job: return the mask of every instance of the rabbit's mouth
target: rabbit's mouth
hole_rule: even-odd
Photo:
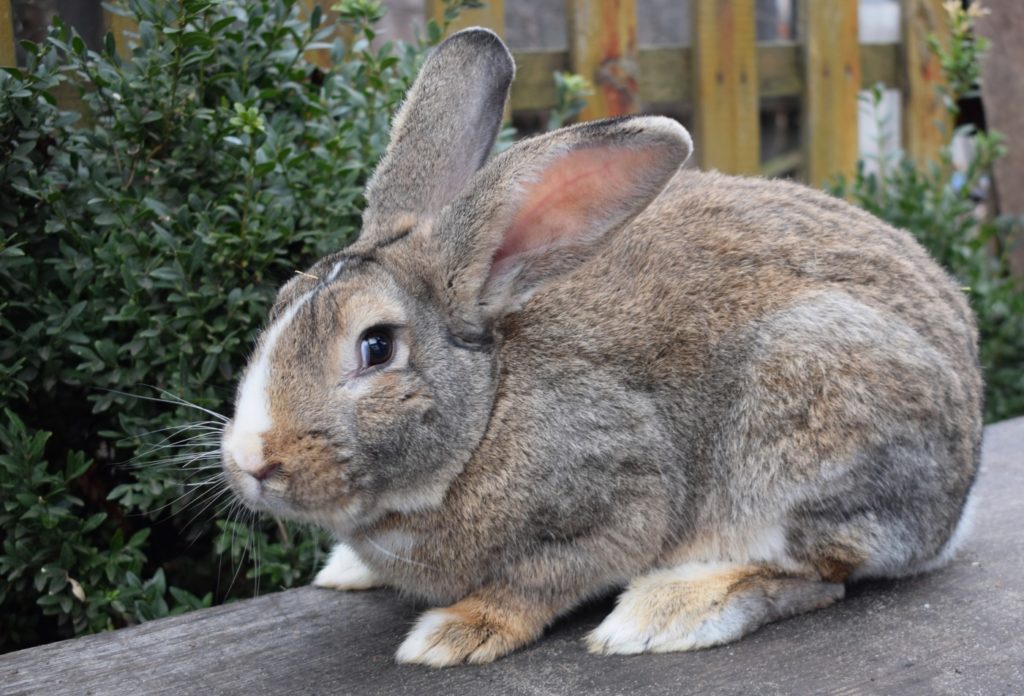
[[[269,431],[262,433],[243,432],[232,423],[225,428],[221,449],[222,465],[227,482],[234,493],[245,505],[256,511],[268,512],[278,517],[314,521],[341,508],[351,512],[353,495],[347,478],[349,458],[332,452],[330,443],[315,432],[288,435]]]

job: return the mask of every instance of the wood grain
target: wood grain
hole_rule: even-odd
[[[133,18],[120,15],[104,9],[104,23],[106,30],[113,34],[118,55],[125,59],[131,56],[131,46],[126,32],[131,33],[138,33],[138,25]]]
[[[938,160],[939,149],[952,137],[952,122],[947,113],[937,88],[945,81],[939,59],[933,54],[928,45],[928,36],[933,35],[947,47],[950,39],[946,12],[943,7],[943,0],[902,0],[902,28],[904,81],[902,118],[903,148],[921,168]]]
[[[650,47],[639,50],[639,99],[642,105],[666,105],[690,103],[695,92],[692,78],[693,54],[689,47]],[[512,86],[512,110],[534,110],[551,108],[555,102],[554,84],[551,72],[571,69],[568,51],[532,49],[514,52],[517,68],[516,78]],[[766,43],[757,46],[757,91],[761,97],[800,97],[805,84],[800,46],[790,43]],[[899,46],[894,44],[862,45],[860,50],[862,87],[868,87],[878,82],[897,89],[904,79],[900,73]]]
[[[16,65],[16,54],[13,27],[13,18],[11,0],[0,0],[0,66],[12,67]]]
[[[594,86],[594,95],[589,98],[587,106],[580,115],[581,121],[635,113],[639,107],[638,49],[636,39],[636,0],[566,0],[570,63],[572,71],[586,77]]]
[[[755,0],[692,0],[693,67],[695,132],[694,136],[699,163],[702,169],[715,169],[732,174],[753,174],[759,170],[760,150],[755,11]]]
[[[990,49],[985,56],[981,81],[981,91],[988,128],[1005,135],[1006,155],[995,162],[995,194],[999,213],[1024,217],[1024,108],[1024,82],[1020,78],[1024,57],[1024,3],[1019,0],[989,0],[983,5],[990,13],[980,19],[977,26],[979,33],[991,41]],[[1006,242],[1013,270],[1018,277],[1024,278],[1024,226],[1019,226]]]
[[[861,83],[858,31],[858,0],[803,0],[799,6],[802,18],[805,85],[802,122],[804,157],[804,181],[817,187],[837,174],[853,175],[858,156],[858,100]]]
[[[1018,694],[1024,691],[1024,473],[1024,417],[986,428],[982,468],[974,495],[978,497],[974,530],[956,560],[944,570],[904,580],[866,583],[850,587],[847,598],[830,608],[767,626],[737,643],[699,652],[606,658],[587,653],[580,640],[612,608],[611,600],[597,601],[556,624],[538,643],[490,665],[437,670],[396,665],[391,657],[419,610],[387,590],[345,594],[305,587],[125,629],[0,656],[0,692],[10,696],[25,694],[244,694],[251,696],[266,694],[632,694]]]
[[[302,0],[302,16],[308,23],[316,6],[320,7],[322,15],[321,23],[318,30],[335,23],[335,30],[329,35],[321,40],[322,44],[333,42],[335,38],[340,38],[347,43],[351,43],[352,35],[351,27],[342,25],[336,24],[337,13],[329,8],[335,3],[328,0]],[[309,61],[323,70],[329,69],[332,65],[331,50],[327,48],[316,48],[305,51],[305,56]]]
[[[477,9],[463,10],[455,21],[450,25],[446,34],[450,34],[465,28],[477,26],[482,26],[490,29],[500,36],[505,36],[505,23],[504,0],[484,0],[484,6]],[[435,19],[439,24],[443,24],[442,20],[444,7],[443,0],[425,0],[426,19]]]

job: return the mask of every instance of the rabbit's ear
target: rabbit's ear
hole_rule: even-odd
[[[516,310],[550,278],[572,271],[598,250],[610,235],[640,213],[656,197],[688,157],[693,147],[688,132],[674,120],[661,117],[635,117],[587,123],[521,142],[492,160],[474,179],[463,195],[446,207],[432,228],[441,270],[440,289],[455,332],[467,340],[485,335],[493,320]]]
[[[400,221],[422,216],[432,216],[458,195],[489,155],[501,124],[503,110],[514,71],[514,61],[499,37],[487,29],[473,28],[455,33],[436,48],[427,59],[393,122],[389,145],[367,188],[367,208],[364,214],[364,234],[387,234],[394,225],[408,226]]]

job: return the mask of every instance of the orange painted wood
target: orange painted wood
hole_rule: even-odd
[[[13,26],[13,15],[12,11],[11,0],[0,0],[0,66],[16,66],[16,56]]]
[[[692,17],[695,136],[695,147],[700,165],[705,169],[717,169],[726,173],[749,174],[759,172],[760,149],[755,0],[691,0]]]
[[[811,185],[821,185],[838,174],[853,175],[858,157],[858,100],[861,81],[861,67],[858,38],[858,0],[803,0],[799,7],[803,19],[802,24],[805,82],[802,120],[805,179]]]
[[[321,28],[330,23],[335,21],[336,13],[329,9],[334,4],[332,0],[302,0],[302,16],[308,21],[315,7],[319,5],[322,12]],[[330,49],[313,49],[306,51],[305,58],[325,71],[332,66]],[[326,43],[333,41],[335,36],[340,36],[344,39],[349,38],[339,25],[333,35],[321,40]]]
[[[447,34],[469,27],[480,26],[490,29],[500,36],[505,37],[505,27],[504,0],[486,0],[483,8],[462,11],[457,19],[449,26]],[[434,19],[441,25],[444,8],[443,0],[427,0],[426,5],[427,19]]]
[[[928,47],[928,36],[933,35],[947,46],[949,41],[947,14],[943,7],[943,0],[902,0],[902,30],[904,79],[902,119],[902,144],[905,151],[920,165],[936,161],[940,150],[951,138],[953,124],[944,106],[938,87],[944,83],[944,77],[939,60]]]
[[[594,86],[594,94],[579,118],[585,120],[635,113],[639,107],[638,51],[636,37],[636,0],[566,0],[566,10],[568,14],[570,61],[571,70],[588,78]]]

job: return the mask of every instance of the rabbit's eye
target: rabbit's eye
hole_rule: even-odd
[[[360,345],[362,369],[384,364],[390,361],[394,352],[394,338],[392,329],[388,327],[374,327],[364,332]]]

